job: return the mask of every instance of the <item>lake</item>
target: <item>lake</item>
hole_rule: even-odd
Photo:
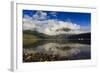
[[[84,60],[91,59],[91,47],[90,43],[83,43],[79,41],[75,42],[77,41],[58,40],[38,40],[37,42],[29,45],[24,45],[23,48],[23,62],[38,62],[53,61],[60,61],[75,60]]]

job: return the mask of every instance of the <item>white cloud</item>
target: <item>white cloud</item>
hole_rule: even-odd
[[[65,21],[67,22],[63,21],[59,21],[54,19],[47,19],[47,17],[48,17],[46,12],[38,11],[33,15],[33,18],[27,15],[25,15],[25,17],[23,19],[23,30],[34,30],[34,29],[41,33],[47,34],[50,35],[65,34],[77,34],[87,32],[83,30],[80,30],[80,27],[81,29],[80,25],[78,25],[74,23],[69,22]],[[70,31],[62,31],[64,30],[55,31],[58,29],[62,29],[63,28],[70,29]]]
[[[51,15],[55,17],[57,16],[57,12],[53,12],[55,11],[49,13],[51,14]]]
[[[42,11],[37,11],[33,16],[34,19],[38,20],[42,20],[47,19],[47,13]]]
[[[23,25],[23,30],[33,30],[35,28],[35,24],[32,23],[32,18],[30,16],[26,15],[25,15],[23,19],[23,23],[22,27]]]

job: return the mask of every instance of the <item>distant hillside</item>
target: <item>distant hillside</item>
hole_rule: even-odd
[[[36,31],[25,30],[24,29],[23,34],[27,34],[31,35],[30,34],[35,36],[33,37],[37,37],[39,39],[67,39],[68,35],[67,37],[66,34],[54,35],[52,35],[52,36],[41,33],[40,33]]]
[[[28,34],[35,35],[33,36],[39,39],[60,39],[64,40],[62,39],[75,40],[90,40],[91,38],[91,33],[90,32],[88,33],[78,34],[70,35],[62,34],[58,35],[54,35],[52,36],[41,33],[40,33],[36,31],[25,30],[24,32],[23,30],[23,34]]]
[[[75,40],[90,40],[91,38],[91,33],[89,32],[90,33],[86,33],[74,35],[70,35],[68,38],[68,39]]]
[[[36,31],[25,30],[24,32],[23,30],[23,34],[31,34],[38,38],[39,39],[44,39],[48,36],[42,33],[40,33]]]

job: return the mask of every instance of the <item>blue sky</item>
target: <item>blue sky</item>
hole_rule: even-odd
[[[66,21],[70,22],[75,23],[81,26],[88,26],[88,28],[91,24],[91,13],[83,13],[69,12],[56,12],[48,11],[44,11],[42,12],[46,12],[48,17],[48,19],[56,19],[62,21]],[[38,11],[36,10],[23,10],[23,18],[25,14],[26,15],[27,15],[31,17]],[[56,15],[55,16],[55,14],[56,14]]]

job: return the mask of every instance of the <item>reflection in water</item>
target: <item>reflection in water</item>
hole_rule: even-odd
[[[75,60],[86,59],[90,59],[90,54],[91,56],[90,51],[90,45],[89,44],[85,44],[73,43],[63,43],[51,42],[47,42],[42,44],[35,43],[38,45],[34,47],[35,44],[31,45],[33,46],[28,47],[24,47],[23,52],[23,62],[32,62],[47,61],[54,61],[69,60]]]

